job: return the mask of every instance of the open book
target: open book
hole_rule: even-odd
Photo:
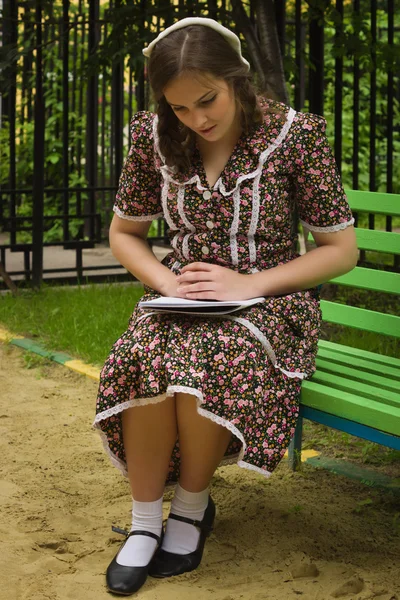
[[[265,301],[264,297],[253,298],[248,300],[239,301],[210,301],[192,300],[173,297],[161,297],[148,301],[140,301],[138,305],[140,308],[157,312],[163,312],[187,314],[198,315],[211,315],[226,314],[240,310]]]

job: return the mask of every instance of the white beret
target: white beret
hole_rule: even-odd
[[[230,44],[240,57],[242,62],[246,65],[248,70],[250,70],[250,64],[246,59],[242,57],[240,40],[237,35],[213,19],[200,17],[189,17],[180,20],[161,32],[143,51],[144,56],[149,57],[156,43],[174,31],[191,25],[200,25],[212,28],[223,36]]]

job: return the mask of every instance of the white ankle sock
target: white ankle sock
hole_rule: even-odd
[[[198,545],[200,534],[199,529],[195,526],[172,519],[167,520],[166,532],[163,540],[162,549],[172,553],[183,555],[195,551]],[[176,488],[174,497],[171,504],[171,513],[181,516],[201,521],[203,517],[208,504],[209,494],[209,488],[197,493],[189,492],[185,490],[178,484]]]
[[[123,566],[146,566],[150,561],[153,555],[157,545],[157,540],[148,536],[136,535],[129,538],[122,549],[117,558],[117,563]],[[133,500],[132,517],[132,526],[130,531],[139,530],[143,530],[148,531],[160,536],[162,528],[162,506],[163,496],[160,499],[153,502],[141,502]]]

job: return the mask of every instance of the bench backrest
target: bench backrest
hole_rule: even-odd
[[[400,317],[375,311],[345,305],[334,302],[322,300],[321,307],[324,321],[400,338]],[[400,274],[370,268],[356,267],[350,272],[342,276],[332,279],[330,283],[400,295]],[[364,191],[346,190],[346,194],[351,208],[355,212],[363,212],[400,217],[400,195]],[[358,249],[400,255],[400,237],[399,233],[356,228]]]

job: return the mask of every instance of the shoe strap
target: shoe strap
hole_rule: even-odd
[[[170,513],[168,518],[180,521],[194,526],[197,527],[202,530],[207,532],[211,532],[213,529],[213,527],[198,520],[191,519],[172,513]]]
[[[132,531],[128,534],[127,539],[132,536],[137,535],[147,536],[152,538],[156,540],[159,545],[161,542],[161,536],[159,536],[151,532],[143,530],[135,530],[133,531]]]

